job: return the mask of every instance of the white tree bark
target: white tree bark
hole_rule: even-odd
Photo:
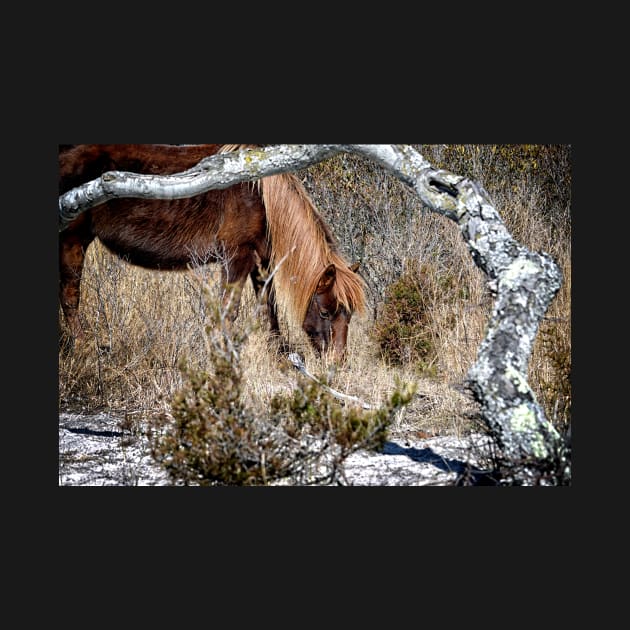
[[[476,362],[468,372],[468,385],[480,405],[484,420],[507,460],[514,462],[514,482],[528,484],[540,479],[540,471],[552,471],[547,477],[549,483],[570,483],[570,452],[560,435],[546,418],[527,382],[528,363],[540,322],[561,285],[561,273],[554,261],[546,254],[531,252],[512,238],[485,191],[473,181],[433,167],[409,145],[280,145],[210,156],[184,173],[167,176],[144,175],[120,172],[110,172],[59,197],[59,227],[60,231],[82,212],[109,199],[120,197],[135,197],[169,199],[185,197],[278,173],[304,168],[344,151],[354,153],[376,162],[413,189],[427,207],[458,223],[474,261],[488,276],[488,286],[495,300],[486,335],[480,346]]]
[[[214,155],[202,160],[192,168],[177,174],[164,176],[141,174],[118,171],[110,171],[95,179],[69,191],[59,197],[59,231],[65,229],[69,223],[86,210],[114,198],[129,197],[160,199],[171,199],[191,197],[211,190],[228,188],[236,183],[255,180],[261,177],[304,168],[332,156],[342,150],[339,145],[279,145],[274,147],[244,150]]]

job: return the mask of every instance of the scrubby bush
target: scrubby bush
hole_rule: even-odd
[[[208,371],[181,363],[184,385],[173,397],[171,414],[164,414],[152,423],[149,435],[153,457],[168,473],[174,483],[188,485],[263,485],[282,483],[306,485],[344,483],[343,461],[357,449],[377,450],[382,447],[395,412],[411,400],[415,388],[402,385],[394,391],[387,401],[375,410],[365,410],[358,406],[344,406],[316,383],[299,376],[297,387],[292,391],[274,394],[268,407],[256,408],[244,402],[241,354],[253,325],[249,319],[242,324],[230,323],[219,303],[209,303],[210,322],[206,329],[211,365]]]
[[[417,369],[425,374],[435,372],[434,366],[437,352],[436,340],[441,333],[432,325],[433,316],[432,311],[438,300],[444,302],[452,301],[454,292],[453,277],[451,273],[439,274],[430,263],[411,263],[398,279],[387,287],[383,306],[372,330],[373,337],[377,341],[385,359],[391,363],[401,365],[413,363]]]

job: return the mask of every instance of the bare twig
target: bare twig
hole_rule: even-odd
[[[349,401],[362,406],[362,408],[368,410],[373,408],[373,406],[363,401],[356,397],[352,396],[336,391],[320,381],[307,370],[303,360],[297,353],[290,353],[288,356],[289,361],[304,375],[315,382],[326,391],[338,399]]]

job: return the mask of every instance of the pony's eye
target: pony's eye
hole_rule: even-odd
[[[320,316],[324,319],[328,319],[330,318],[330,314],[329,311],[325,310],[320,310]]]

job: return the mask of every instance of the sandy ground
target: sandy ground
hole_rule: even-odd
[[[106,414],[86,415],[62,413],[59,418],[59,486],[161,486],[170,485],[167,474],[155,463],[150,454],[146,437],[131,434],[120,427],[120,418]],[[391,436],[381,453],[358,452],[345,459],[345,473],[348,485],[365,486],[451,486],[472,467],[476,467],[483,452],[484,437],[479,435],[460,438],[443,436],[419,439],[409,435]]]

